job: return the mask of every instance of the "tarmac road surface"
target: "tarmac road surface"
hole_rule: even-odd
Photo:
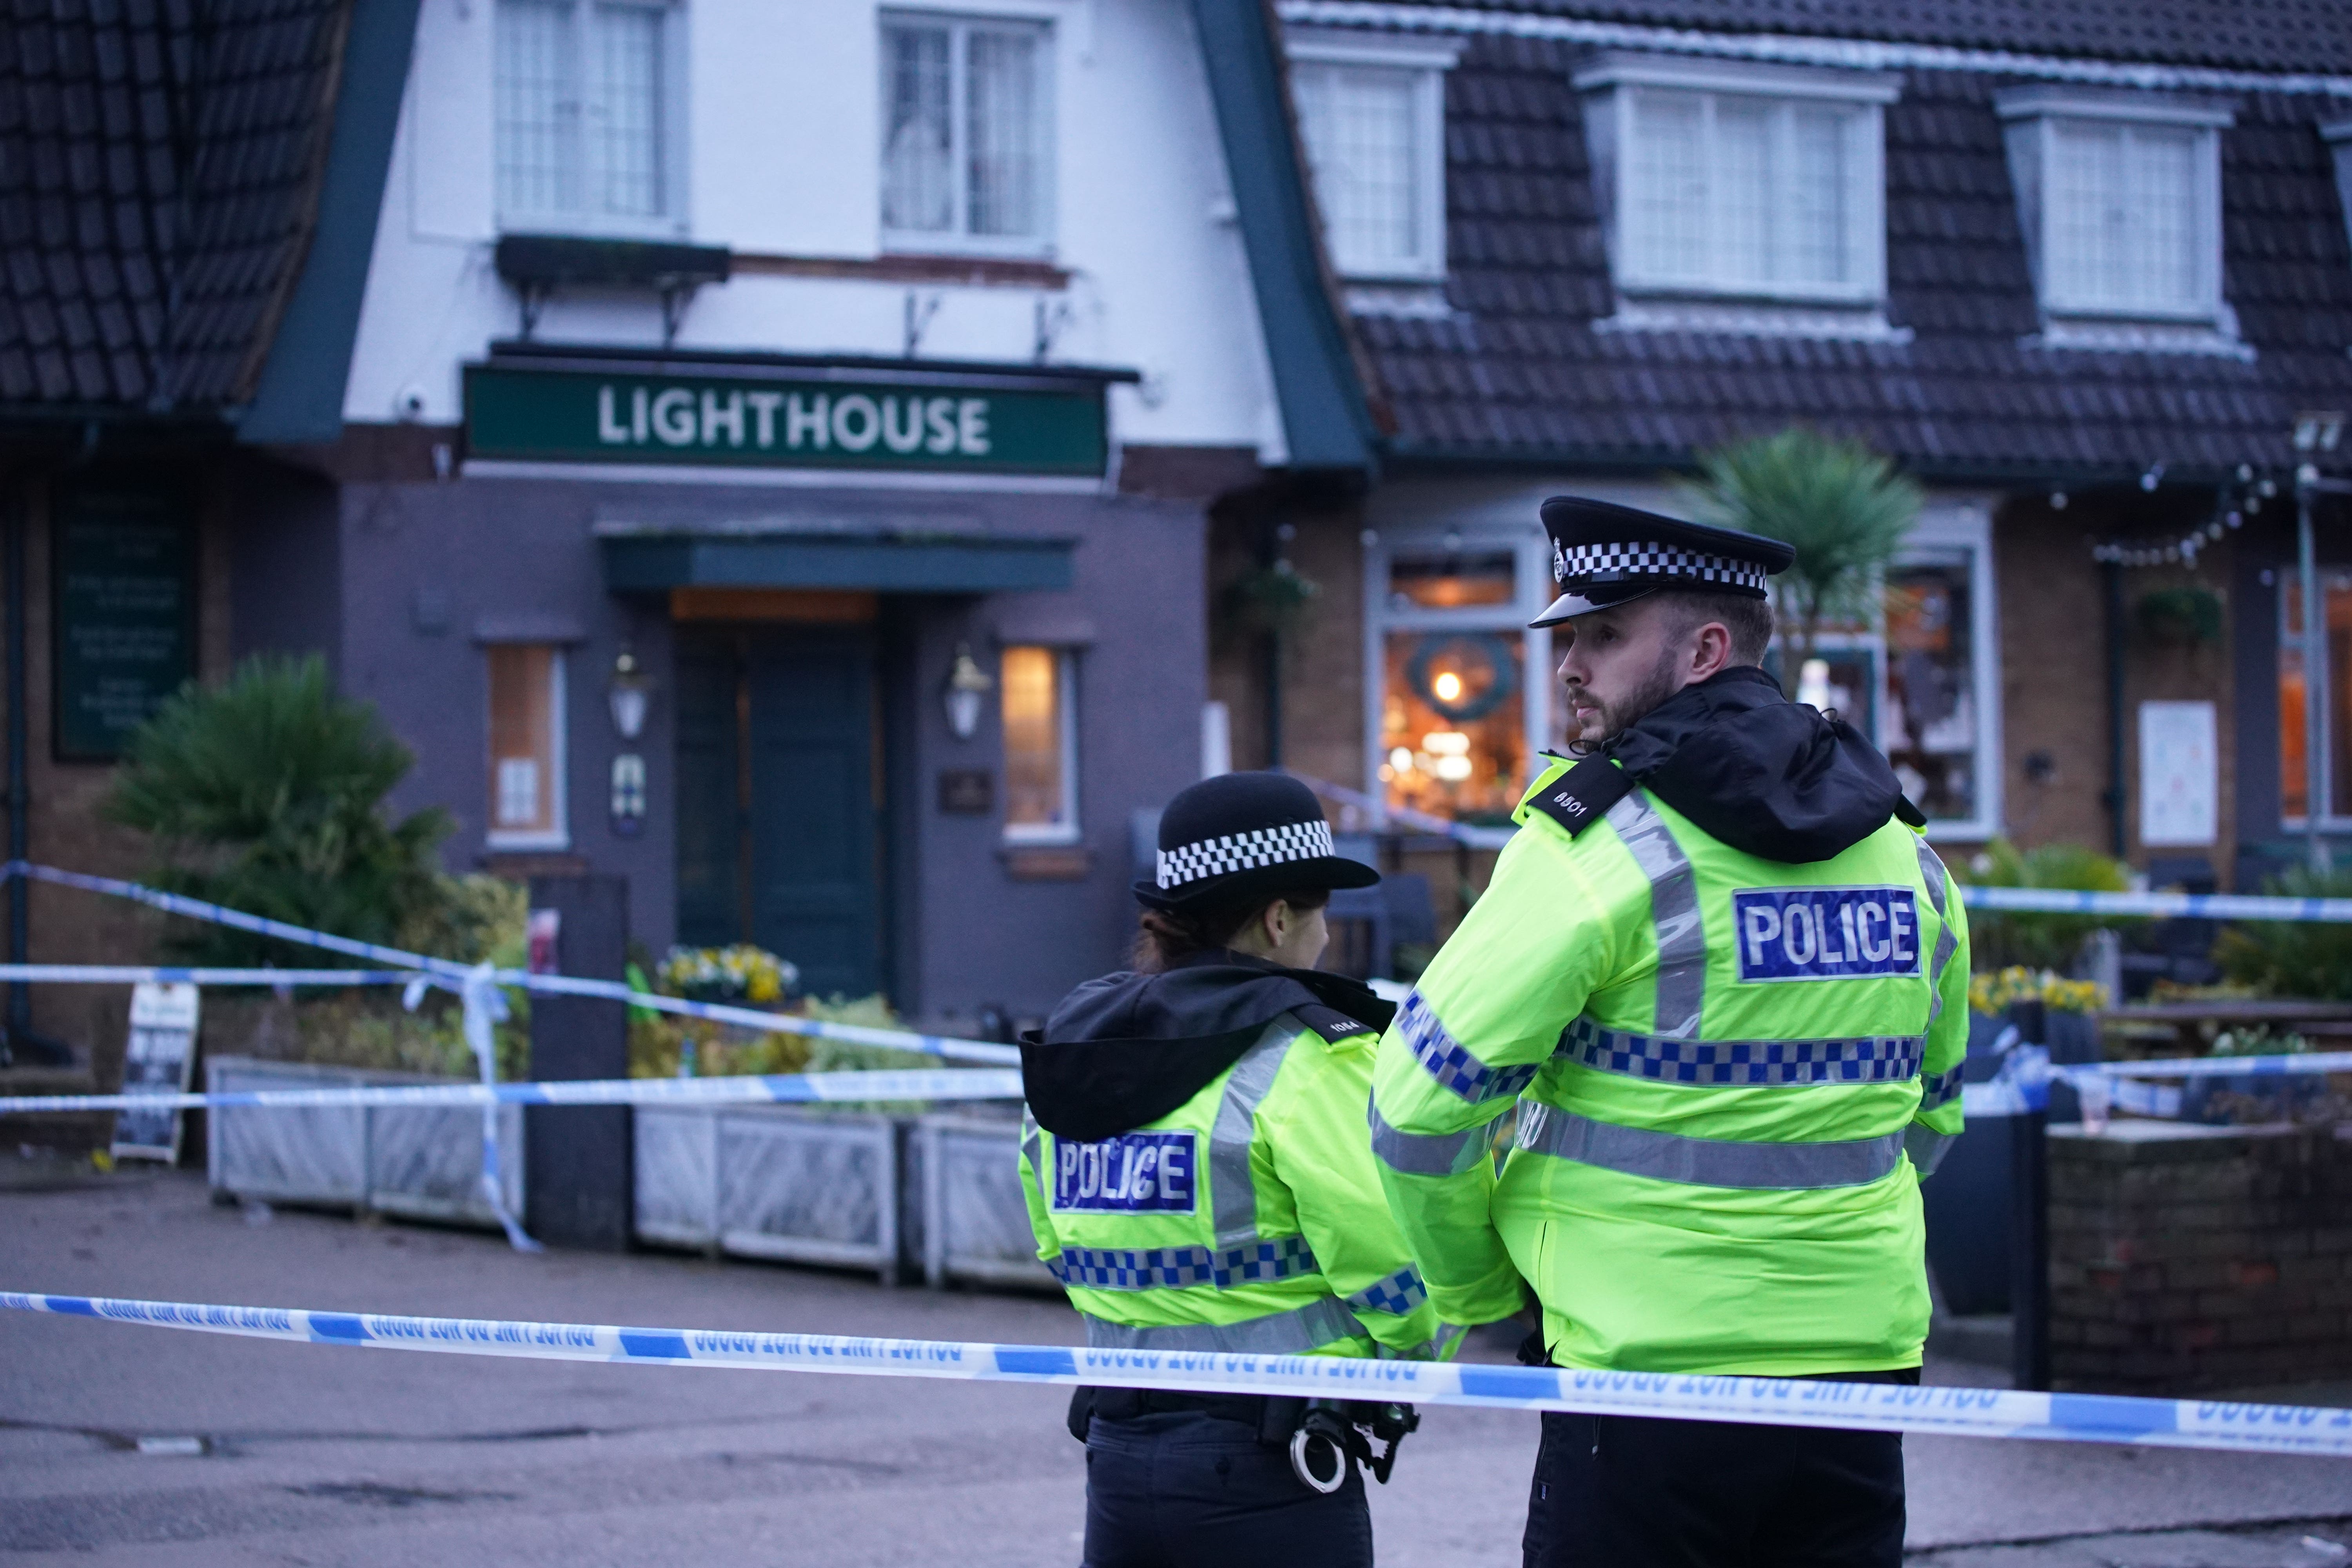
[[[1076,1563],[1083,1510],[1083,1453],[1062,1428],[1066,1395],[1052,1388],[454,1358],[257,1342],[0,1312],[0,1558],[110,1568],[131,1565],[490,1563],[723,1568],[730,1564],[992,1568]],[[214,1205],[193,1174],[136,1174],[82,1184],[0,1181],[0,1289],[460,1316],[1044,1342],[1075,1341],[1076,1319],[1059,1301],[1017,1296],[883,1289],[859,1277],[667,1256],[517,1255],[491,1236]],[[1912,1549],[1920,1568],[2352,1568],[2352,1462],[2019,1442],[1911,1440]],[[1521,1414],[1435,1409],[1407,1446],[1391,1486],[1373,1490],[1379,1553],[1386,1564],[1514,1563],[1538,1425]],[[1985,1369],[1935,1366],[1936,1382],[1984,1382]]]

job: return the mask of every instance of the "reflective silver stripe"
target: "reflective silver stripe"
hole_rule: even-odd
[[[1921,1112],[1934,1110],[1959,1097],[1962,1091],[1964,1064],[1959,1064],[1944,1073],[1929,1076],[1923,1083],[1920,1105]]]
[[[1222,1290],[1238,1284],[1259,1283],[1319,1273],[1319,1266],[1304,1237],[1293,1236],[1262,1240],[1219,1251],[1194,1245],[1148,1249],[1095,1248],[1064,1246],[1058,1258],[1047,1266],[1065,1284],[1108,1290],[1180,1289],[1211,1285]]]
[[[1942,985],[1944,973],[1958,947],[1951,926],[1948,906],[1948,879],[1946,868],[1924,838],[1916,840],[1921,875],[1927,886],[1931,903],[1939,919],[1939,933],[1930,966],[1931,1001],[1927,1025],[1931,1032],[1945,1002]]]
[[[1453,1345],[1468,1332],[1466,1326],[1441,1323],[1437,1333],[1431,1339],[1403,1350],[1394,1349],[1385,1344],[1376,1344],[1376,1359],[1390,1360],[1441,1361],[1446,1358]]]
[[[1919,1072],[1925,1041],[1920,1036],[1810,1040],[1706,1041],[1630,1034],[1604,1029],[1589,1017],[1579,1017],[1563,1035],[1558,1054],[1590,1068],[1650,1079],[1697,1085],[1759,1086],[1907,1081]]]
[[[1428,1299],[1427,1288],[1417,1268],[1409,1264],[1394,1273],[1343,1299],[1346,1305],[1357,1311],[1379,1311],[1400,1316],[1408,1315]]]
[[[1337,1298],[1327,1296],[1298,1309],[1228,1324],[1125,1325],[1084,1313],[1089,1348],[1214,1352],[1274,1354],[1305,1352],[1343,1339],[1364,1337],[1363,1327]]]
[[[1904,1133],[1904,1151],[1922,1180],[1933,1175],[1957,1135],[1941,1133],[1914,1121]]]
[[[1420,1134],[1402,1131],[1385,1122],[1375,1104],[1367,1106],[1374,1155],[1391,1169],[1404,1174],[1441,1176],[1456,1175],[1475,1168],[1487,1145],[1488,1127],[1483,1126],[1451,1134]]]
[[[1540,1063],[1496,1068],[1483,1062],[1447,1032],[1425,998],[1415,989],[1400,1007],[1395,1022],[1397,1029],[1423,1068],[1444,1088],[1472,1105],[1517,1096],[1538,1073]]]
[[[1654,1028],[1661,1035],[1687,1037],[1699,1033],[1705,1000],[1706,971],[1705,931],[1696,896],[1694,868],[1644,790],[1638,787],[1612,806],[1605,816],[1650,882],[1652,911],[1658,957]]]
[[[1594,1121],[1534,1101],[1523,1101],[1517,1138],[1521,1149],[1659,1181],[1732,1189],[1797,1190],[1861,1185],[1880,1180],[1896,1168],[1904,1152],[1900,1131],[1872,1139],[1822,1142],[1760,1142],[1700,1139]]]
[[[1287,1050],[1301,1027],[1288,1013],[1271,1023],[1230,1071],[1211,1134],[1211,1175],[1216,1244],[1222,1247],[1236,1247],[1257,1240],[1256,1203],[1250,1153],[1255,1137],[1255,1112],[1278,1075]]]

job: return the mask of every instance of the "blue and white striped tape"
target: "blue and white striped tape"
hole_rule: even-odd
[[[0,1308],[277,1341],[530,1359],[1062,1384],[1087,1384],[1628,1415],[1943,1436],[2092,1442],[2352,1458],[2352,1410],[2203,1401],[1708,1375],[1622,1373],[1355,1358],[1102,1350],[1067,1347],[415,1317],[0,1292]]]
[[[307,1089],[275,1089],[210,1092],[136,1092],[108,1095],[0,1097],[0,1114],[97,1111],[377,1107],[455,1109],[505,1105],[625,1105],[693,1107],[779,1103],[853,1103],[890,1101],[1022,1100],[1021,1073],[1006,1068],[845,1071],[813,1074],[415,1085],[369,1085]]]

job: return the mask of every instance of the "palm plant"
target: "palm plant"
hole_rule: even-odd
[[[1892,461],[1854,442],[1834,440],[1801,426],[1700,454],[1701,480],[1683,485],[1685,495],[1703,521],[1778,539],[1794,547],[1797,560],[1775,583],[1779,616],[1795,632],[1796,657],[1785,666],[1786,681],[1791,685],[1815,654],[1823,626],[1870,622],[1883,574],[1917,520],[1925,497],[1919,486],[1897,471]]]
[[[164,862],[152,874],[160,886],[236,909],[344,936],[385,942],[446,923],[449,896],[436,851],[455,825],[437,806],[391,821],[382,802],[414,763],[410,752],[385,731],[372,706],[335,696],[322,659],[255,658],[216,689],[185,686],[137,731],[102,811],[111,820],[155,837]],[[199,963],[309,962],[309,950],[208,924],[173,944]]]

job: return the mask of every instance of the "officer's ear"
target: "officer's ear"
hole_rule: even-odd
[[[1690,645],[1686,654],[1689,678],[1692,682],[1703,681],[1732,663],[1733,635],[1728,626],[1720,621],[1706,621],[1699,625],[1690,636]]]

